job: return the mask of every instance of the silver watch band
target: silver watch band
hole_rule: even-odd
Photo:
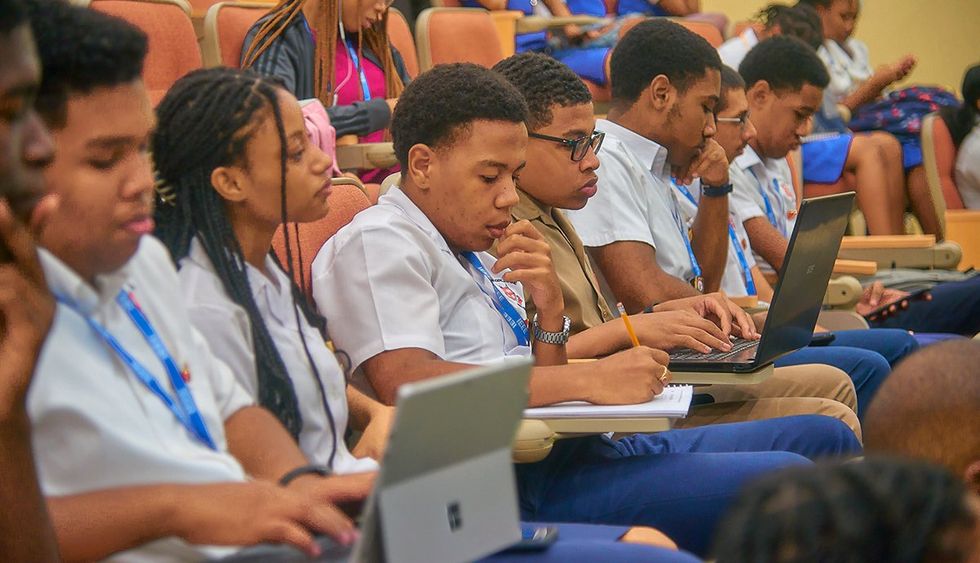
[[[551,332],[541,329],[538,323],[538,316],[536,313],[532,320],[532,329],[535,340],[543,343],[555,345],[565,345],[569,339],[570,333],[571,321],[569,317],[563,315],[563,326],[561,332]]]

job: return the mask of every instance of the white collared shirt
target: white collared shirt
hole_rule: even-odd
[[[288,277],[271,257],[266,257],[266,268],[272,279],[247,264],[248,279],[256,306],[292,380],[303,422],[299,438],[300,449],[316,464],[327,464],[335,442],[337,447],[332,470],[340,474],[377,470],[377,463],[369,458],[358,459],[351,454],[343,440],[348,418],[345,377],[336,359],[324,343],[323,337],[300,312],[301,333],[297,326],[296,307]],[[259,395],[251,324],[245,310],[229,298],[202,244],[195,237],[178,273],[191,321],[200,332],[205,335],[214,354],[231,368],[238,381],[257,404]],[[303,348],[303,338],[316,366],[334,422],[335,433],[331,428],[319,389]]]
[[[356,383],[373,395],[373,391],[357,368],[366,360],[386,351],[408,348],[422,348],[447,361],[485,364],[509,355],[529,356],[531,348],[519,345],[513,331],[495,307],[492,298],[493,288],[483,275],[452,250],[432,223],[402,190],[394,187],[380,198],[378,204],[361,212],[322,247],[312,265],[313,294],[318,308],[330,320],[334,344],[350,356]],[[501,288],[520,314],[524,316],[523,291],[519,284],[500,281],[496,274],[496,285]],[[489,272],[496,259],[485,251],[476,254]]]
[[[208,483],[246,480],[244,470],[227,451],[223,421],[252,402],[223,363],[214,358],[203,337],[191,326],[179,292],[178,279],[167,250],[155,239],[144,235],[136,254],[118,271],[97,277],[94,289],[55,256],[41,249],[40,257],[50,289],[103,326],[114,338],[170,391],[169,376],[139,330],[115,300],[120,288],[129,290],[179,366],[187,368],[190,374],[189,388],[218,450],[212,450],[192,436],[158,397],[148,390],[76,310],[61,303],[40,357],[28,399],[34,449],[41,488],[47,496],[69,495],[116,487],[168,483]],[[220,556],[231,552],[226,548],[191,546],[173,537],[118,554],[113,560],[130,561],[186,560]]]
[[[719,56],[724,64],[737,71],[741,63],[750,50],[758,44],[759,40],[754,30],[750,27],[745,30],[740,34],[725,41],[718,49]]]
[[[870,63],[868,49],[864,43],[854,38],[848,38],[845,42],[846,46],[850,53],[834,40],[826,39],[823,44],[816,52],[824,63],[830,75],[830,82],[824,93],[834,104],[839,102],[872,76],[873,72]]]
[[[736,158],[730,167],[730,178],[733,185],[733,191],[729,206],[741,224],[755,217],[768,218],[766,203],[763,192],[767,198],[776,222],[775,226],[788,241],[795,226],[797,211],[796,195],[793,187],[791,170],[786,159],[761,158],[750,146],[746,146],[743,154]],[[766,261],[756,253],[755,258],[762,271],[773,271]]]
[[[732,242],[730,235],[725,234],[729,244],[726,264],[721,283],[720,289],[732,296],[743,296],[748,294],[748,290],[744,275],[744,270],[739,259],[738,251]],[[681,186],[674,185],[681,214],[688,228],[692,227],[697,214],[701,194],[700,179],[695,179],[691,185],[686,187],[687,192],[685,193]],[[729,226],[733,229],[748,268],[752,268],[756,265],[743,224],[736,217],[733,213],[729,213]],[[690,194],[694,199],[693,203],[685,194]]]
[[[566,215],[571,221],[584,244],[589,247],[598,247],[621,241],[636,241],[648,244],[656,250],[656,259],[659,267],[667,273],[687,282],[693,278],[693,269],[684,239],[687,230],[678,224],[680,212],[670,184],[670,166],[666,148],[630,130],[610,121],[599,119],[595,128],[606,133],[599,160],[597,192],[582,210],[566,210]]]
[[[954,174],[956,186],[967,209],[980,209],[980,119],[979,117],[973,129],[965,138],[958,149]]]

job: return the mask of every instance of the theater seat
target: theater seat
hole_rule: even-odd
[[[144,65],[143,78],[152,103],[156,105],[176,80],[191,71],[202,67],[202,60],[190,15],[191,11],[190,5],[184,0],[93,0],[89,5],[94,9],[122,18],[144,31],[148,35],[149,49]]]
[[[411,78],[415,78],[419,73],[419,64],[414,39],[408,23],[404,15],[398,9],[391,7],[388,12],[387,32],[391,45],[395,47],[401,55],[405,65],[406,70]]]
[[[219,2],[208,8],[204,21],[204,34],[201,44],[203,62],[206,67],[224,66],[239,68],[243,43],[248,31],[254,23],[270,10],[271,6],[267,3],[251,2]]]
[[[415,36],[420,68],[423,72],[438,64],[458,62],[470,62],[489,68],[504,58],[494,21],[486,10],[471,8],[429,8],[420,13],[416,22],[416,32]]]
[[[333,178],[333,188],[328,200],[329,211],[325,217],[316,222],[300,224],[292,223],[285,226],[288,233],[284,233],[281,226],[273,240],[273,249],[282,264],[287,265],[286,248],[286,239],[288,235],[292,258],[292,265],[295,277],[295,281],[307,297],[312,300],[311,271],[312,262],[325,242],[344,226],[351,221],[356,214],[372,205],[366,192],[360,181],[346,177]]]

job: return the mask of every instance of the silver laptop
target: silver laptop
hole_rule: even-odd
[[[532,360],[509,358],[497,364],[399,387],[395,420],[375,487],[364,508],[360,538],[352,552],[324,538],[320,543],[324,553],[316,561],[340,561],[400,563],[462,562],[476,560],[517,543],[521,538],[512,452],[513,440],[528,400],[528,387]],[[259,546],[244,550],[226,560],[238,562],[267,561],[306,561],[296,549],[279,546]]]

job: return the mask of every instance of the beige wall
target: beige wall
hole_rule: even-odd
[[[907,83],[936,84],[958,91],[964,70],[969,66],[980,62],[980,0],[864,0],[864,6],[857,26],[856,37],[868,44],[873,66],[894,61],[906,53],[914,53],[919,59],[919,64],[908,78]],[[703,11],[725,13],[733,23],[750,17],[769,2],[757,0],[702,0]],[[791,4],[793,0],[775,0]]]

